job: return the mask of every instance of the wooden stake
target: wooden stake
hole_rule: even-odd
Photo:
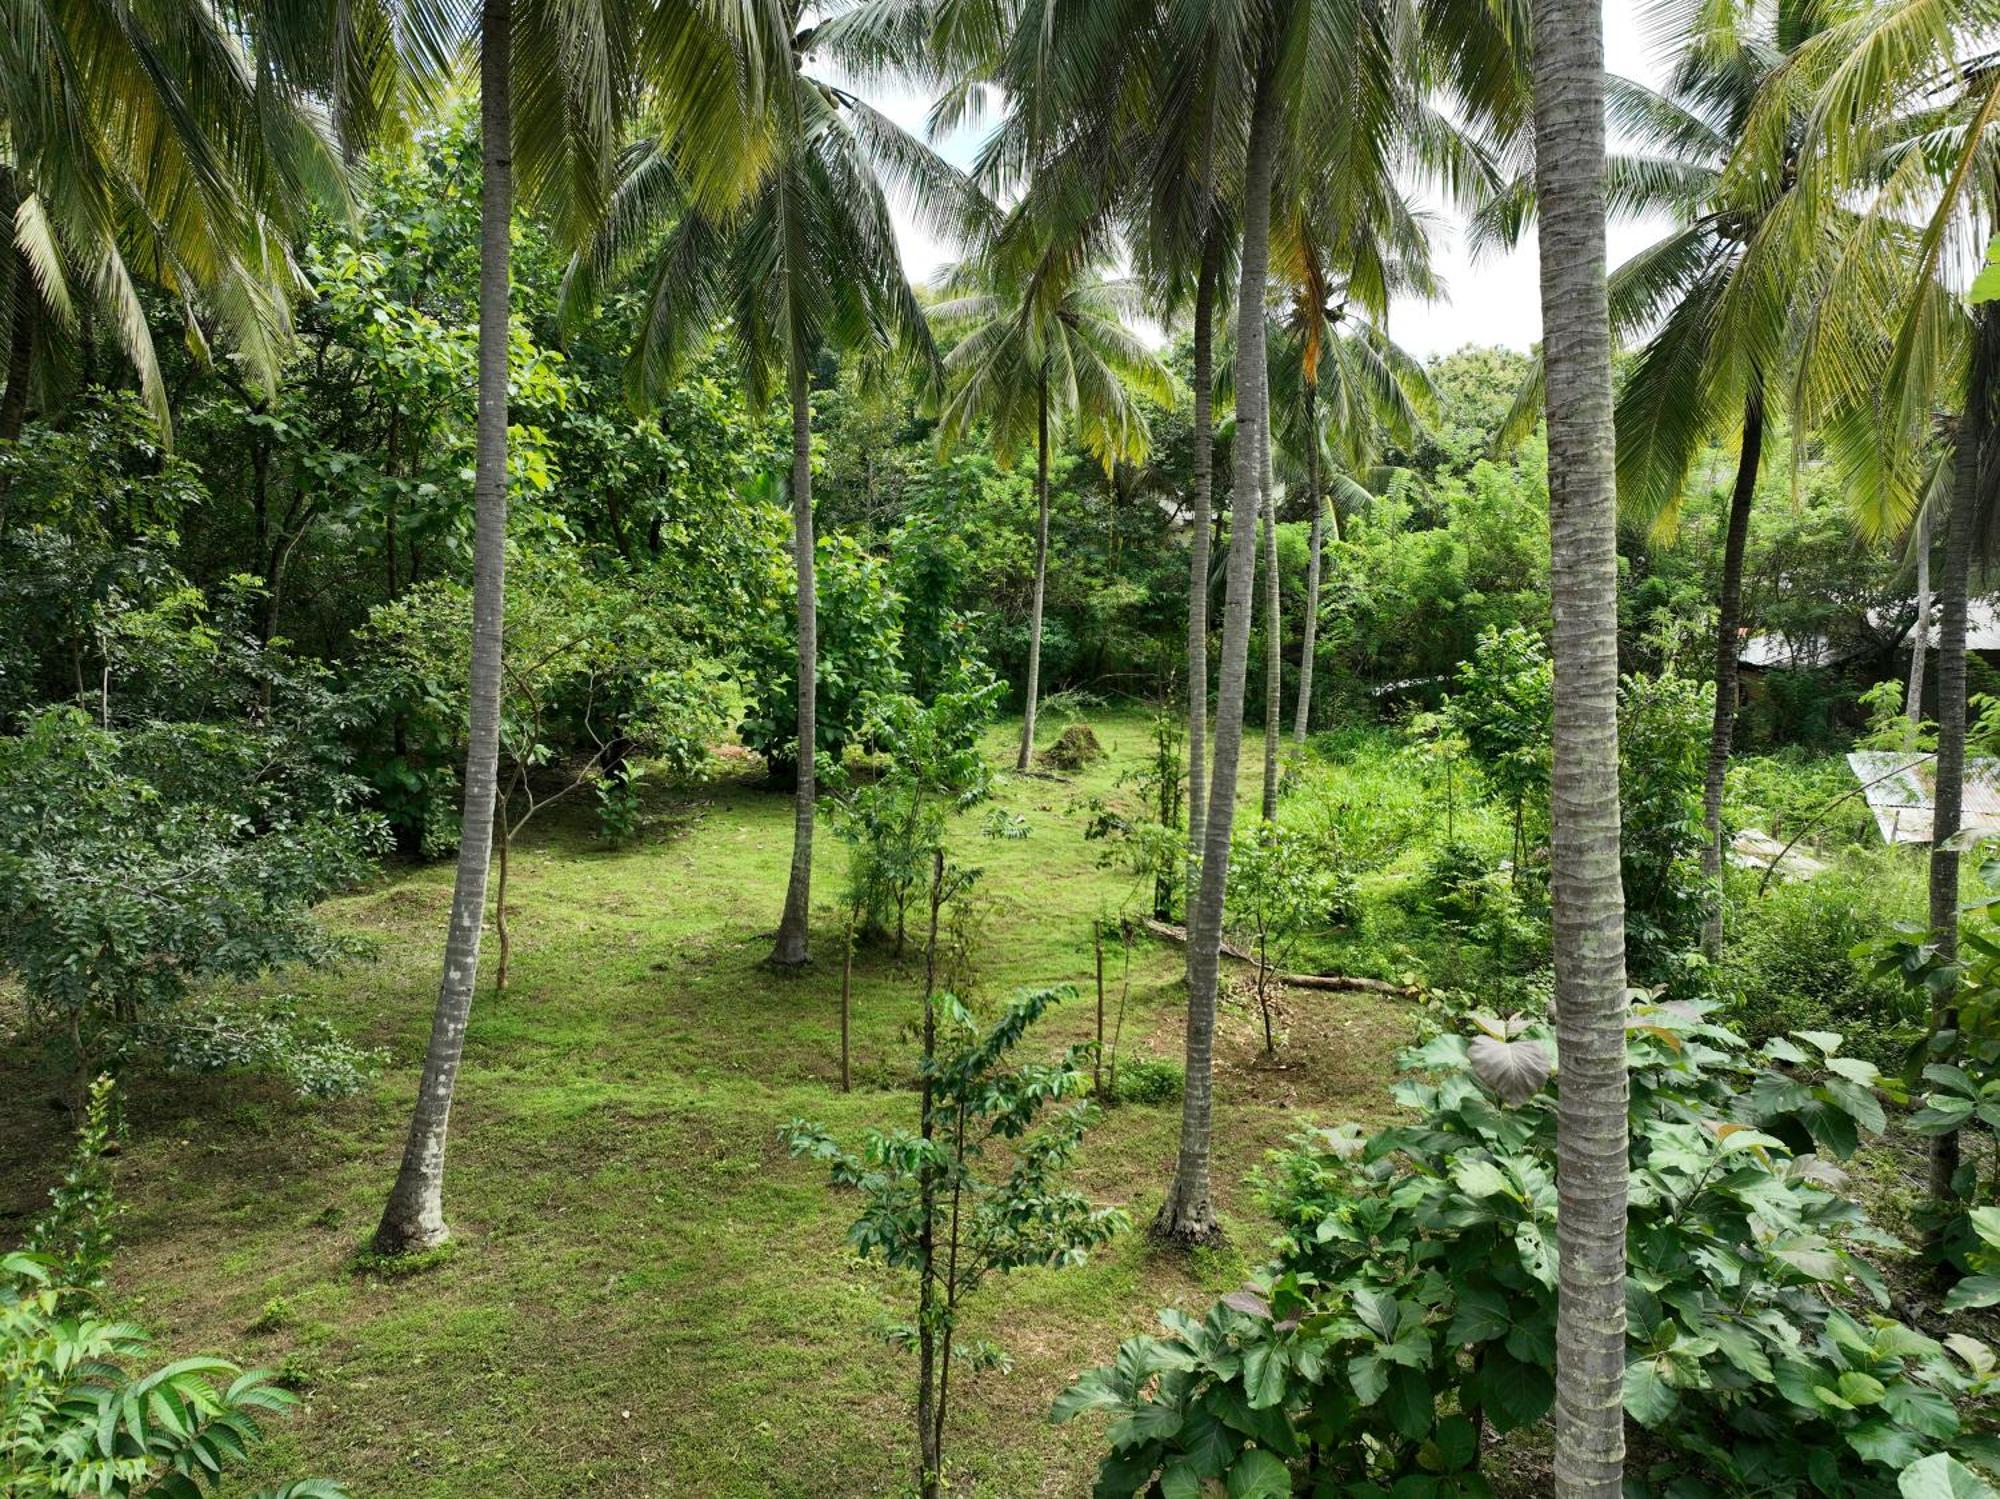
[[[1096,1003],[1096,1052],[1093,1068],[1093,1095],[1102,1098],[1102,1070],[1104,1043],[1104,1014],[1105,1002],[1104,993],[1102,937],[1101,922],[1093,920],[1093,942],[1095,965]]]
[[[850,911],[845,934],[845,946],[840,994],[841,1080],[841,1092],[851,1092],[850,1065],[850,1004],[852,964],[854,945],[854,917]]]

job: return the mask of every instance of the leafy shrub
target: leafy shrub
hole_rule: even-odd
[[[383,838],[379,820],[352,810],[359,783],[340,778],[280,730],[168,723],[127,731],[104,730],[71,709],[40,713],[19,738],[0,739],[0,963],[20,975],[31,1015],[86,1054],[120,1027],[165,1025],[185,1015],[185,1003],[205,981],[251,977],[288,962],[325,963],[350,950],[313,922],[312,904],[365,874]]]
[[[903,692],[906,680],[901,661],[900,599],[891,585],[888,563],[871,556],[852,536],[820,535],[816,545],[818,643],[816,740],[824,764],[837,763],[849,742],[865,741],[870,705],[876,698]],[[797,693],[796,614],[789,588],[776,597],[761,629],[745,643],[743,678],[751,695],[740,730],[742,743],[765,758],[777,776],[791,776],[796,766]]]
[[[299,1097],[326,1100],[348,1097],[361,1090],[376,1073],[385,1054],[357,1047],[325,1019],[299,1017],[294,997],[281,995],[255,1005],[215,1001],[167,1022],[143,1020],[124,1030],[126,1047],[155,1055],[170,1071],[190,1075],[214,1074],[240,1069],[262,1072],[281,1077]]]
[[[32,1250],[0,1256],[0,1491],[12,1496],[145,1493],[188,1497],[217,1491],[225,1468],[242,1462],[263,1438],[262,1419],[294,1407],[297,1398],[266,1375],[215,1357],[184,1358],[142,1375],[131,1366],[150,1348],[146,1333],[130,1323],[107,1320],[93,1306],[109,1251],[112,1198],[103,1154],[111,1139],[111,1085],[102,1079],[94,1089],[69,1174],[54,1194],[54,1209],[30,1235]],[[264,1491],[255,1499],[343,1499],[344,1491],[326,1480],[304,1480]]]
[[[1184,1089],[1185,1079],[1183,1067],[1170,1059],[1139,1055],[1118,1060],[1115,1072],[1115,1099],[1120,1103],[1144,1105],[1165,1105],[1179,1102]]]
[[[1925,1017],[1922,1001],[1892,979],[1868,972],[1852,955],[1856,946],[1880,934],[1883,924],[1881,877],[1865,868],[1835,868],[1808,882],[1772,882],[1761,897],[1732,901],[1728,945],[1717,976],[1729,1023],[1754,1044],[1800,1029],[1837,1031],[1848,1038],[1848,1050],[1889,1071],[1900,1070],[1910,1043],[1921,1033]]]
[[[1274,1159],[1264,1193],[1286,1230],[1253,1288],[1224,1297],[1202,1322],[1163,1312],[1163,1335],[1126,1341],[1113,1364],[1086,1374],[1056,1405],[1058,1420],[1096,1409],[1115,1415],[1098,1494],[1197,1493],[1204,1480],[1225,1479],[1231,1493],[1284,1494],[1306,1473],[1323,1493],[1434,1496],[1490,1493],[1479,1469],[1482,1430],[1511,1431],[1541,1419],[1552,1403],[1556,1296],[1555,1088],[1536,1085],[1550,1060],[1538,1037],[1493,1022],[1486,1037],[1441,1036],[1404,1058],[1415,1070],[1393,1092],[1417,1118],[1367,1136],[1354,1126],[1313,1132]],[[1963,1334],[1941,1343],[1886,1315],[1888,1291],[1865,1251],[1896,1246],[1836,1191],[1843,1177],[1830,1160],[1884,1124],[1872,1065],[1840,1055],[1836,1035],[1780,1040],[1755,1056],[1695,1005],[1638,1004],[1629,1031],[1633,1114],[1626,1410],[1650,1435],[1658,1460],[1635,1463],[1631,1481],[1678,1494],[1777,1493],[1888,1499],[1902,1471],[1945,1452],[1990,1465],[2000,1453],[1978,1427],[1974,1402],[1997,1386],[1992,1352]]]

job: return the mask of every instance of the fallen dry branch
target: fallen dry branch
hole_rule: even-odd
[[[1280,984],[1296,988],[1377,993],[1405,999],[1419,997],[1422,991],[1416,986],[1401,985],[1366,977],[1335,974],[1298,974],[1272,971],[1271,977]],[[1188,940],[1185,928],[1147,917],[1144,924],[1153,934],[1184,944]],[[1228,956],[1244,962],[1255,963],[1254,955],[1224,940],[1220,950]]]

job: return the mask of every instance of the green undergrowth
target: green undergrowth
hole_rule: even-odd
[[[368,1496],[536,1494],[892,1496],[908,1488],[911,1368],[880,1332],[905,1289],[842,1242],[854,1206],[783,1150],[777,1127],[803,1115],[850,1139],[871,1124],[912,1124],[921,949],[860,944],[853,967],[852,1093],[838,1092],[842,845],[824,820],[817,846],[814,965],[797,975],[764,967],[790,858],[790,799],[740,767],[687,791],[648,790],[636,840],[612,849],[581,813],[540,822],[515,851],[508,909],[514,944],[510,990],[492,993],[490,950],[454,1108],[448,1203],[453,1245],[414,1268],[363,1253],[394,1170],[428,1030],[451,867],[400,867],[324,909],[331,926],[370,943],[373,960],[283,981],[302,1007],[389,1062],[356,1098],[313,1105],[257,1078],[131,1079],[114,1296],[174,1353],[222,1350],[275,1371],[304,1401],[265,1451],[260,1473],[327,1472]],[[1052,1397],[1169,1305],[1200,1314],[1265,1255],[1273,1229],[1244,1182],[1306,1122],[1387,1121],[1393,1055],[1458,1003],[1298,988],[1277,996],[1278,1057],[1269,1060],[1243,966],[1230,964],[1217,1048],[1215,1181],[1232,1248],[1174,1257],[1132,1232],[1078,1270],[1010,1276],[975,1304],[969,1334],[1004,1346],[1012,1368],[976,1373],[954,1408],[954,1492],[964,1496],[1085,1495],[1100,1454],[1092,1432],[1046,1422]],[[1087,716],[1108,754],[1075,774],[1000,775],[994,800],[954,823],[953,858],[980,867],[968,998],[995,1007],[1021,986],[1071,983],[1078,991],[1037,1032],[1049,1052],[1092,1034],[1095,919],[1103,921],[1107,1032],[1124,1009],[1117,1092],[1077,1166],[1082,1189],[1148,1223],[1171,1171],[1179,1127],[1182,950],[1144,931],[1153,888],[1084,830],[1107,808],[1142,819],[1141,770],[1155,749],[1148,713],[1095,710]],[[1287,746],[1281,820],[1329,837],[1354,891],[1343,917],[1297,945],[1292,967],[1440,987],[1494,1008],[1536,1008],[1546,995],[1546,928],[1514,892],[1509,819],[1388,729],[1363,729]],[[1820,846],[1832,868],[1815,894],[1733,878],[1729,987],[1755,998],[1739,1017],[1750,1028],[1866,1018],[1864,1049],[1887,1054],[1896,1027],[1844,956],[1854,934],[1922,908],[1917,864],[1848,836]],[[65,1147],[67,1084],[19,1042],[0,1060],[0,1210],[17,1229],[36,1211]],[[1745,789],[1800,806],[1838,777],[1787,767]],[[1242,823],[1255,815],[1262,745],[1245,744]],[[1011,766],[1015,727],[996,725],[985,744],[995,767]]]
[[[112,1292],[175,1353],[221,1349],[279,1372],[305,1402],[275,1433],[259,1472],[324,1471],[374,1499],[427,1494],[886,1495],[907,1484],[910,1368],[878,1331],[895,1300],[889,1274],[842,1243],[852,1208],[777,1142],[779,1124],[806,1114],[849,1136],[874,1123],[912,1122],[918,957],[863,945],[853,966],[853,1093],[837,1092],[841,844],[824,829],[816,850],[815,965],[796,976],[763,967],[790,856],[790,799],[748,775],[653,799],[638,843],[607,850],[584,819],[549,822],[515,850],[509,904],[514,970],[504,996],[482,983],[453,1115],[448,1202],[456,1247],[412,1277],[361,1256],[394,1171],[429,1023],[451,868],[401,868],[325,908],[332,926],[372,941],[373,961],[285,980],[303,1007],[390,1058],[375,1084],[349,1101],[309,1106],[254,1078],[132,1082],[119,1186],[127,1202]],[[975,1375],[955,1411],[956,1492],[980,1496],[1086,1493],[1097,1456],[1091,1434],[1045,1421],[1056,1392],[1164,1306],[1201,1307],[1240,1280],[1271,1234],[1243,1179],[1310,1114],[1328,1119],[1385,1116],[1387,1059],[1411,1034],[1408,1006],[1368,995],[1316,994],[1278,1066],[1265,1066],[1253,1015],[1227,1003],[1218,1047],[1215,1179],[1235,1249],[1185,1260],[1128,1234],[1080,1270],[1014,1276],[981,1299],[972,1331],[1007,1348],[1013,1368]],[[996,802],[1029,825],[1026,838],[982,837],[983,808],[956,824],[953,856],[984,867],[972,997],[993,1004],[1027,983],[1078,986],[1039,1037],[1051,1049],[1090,1033],[1094,1014],[1091,918],[1139,911],[1133,883],[1082,836],[1088,798],[1132,795],[1120,780],[1151,748],[1145,714],[1091,714],[1109,757],[1072,777],[1003,777]],[[1146,1224],[1159,1204],[1178,1138],[1177,1091],[1158,1068],[1094,1129],[1077,1173],[1084,1190]],[[22,1225],[40,1202],[66,1133],[62,1084],[17,1043],[0,1064],[0,1210]],[[1106,945],[1108,1007],[1125,995],[1124,1056],[1179,1064],[1181,949],[1144,936]],[[1008,765],[1014,730],[996,726],[987,743],[995,765]]]

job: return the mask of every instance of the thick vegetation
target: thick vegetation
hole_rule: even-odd
[[[661,1493],[1161,1496],[1992,1496],[2000,1479],[2000,942],[1984,845],[2000,720],[1983,591],[2000,461],[2000,235],[1993,15],[1964,1],[1780,0],[1660,12],[1655,83],[1608,78],[1592,0],[764,5],[65,0],[0,27],[0,1038],[0,1486],[15,1494]],[[1542,340],[1533,350],[1404,348],[1397,308],[1443,295],[1436,200],[1482,252],[1538,241]],[[960,257],[920,282],[902,262],[911,221]],[[1610,266],[1609,217],[1652,237]]]

